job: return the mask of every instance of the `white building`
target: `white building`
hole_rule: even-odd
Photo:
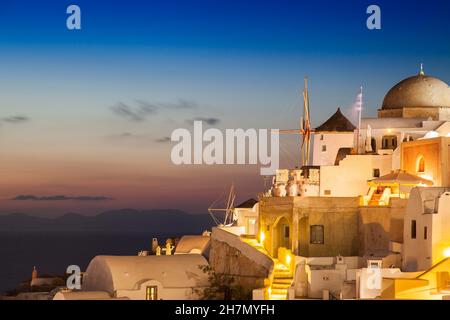
[[[350,151],[355,146],[354,137],[354,131],[356,128],[341,112],[339,108],[338,108],[335,114],[332,115],[328,120],[318,127],[315,130],[313,149],[313,166],[333,165],[337,164],[336,161],[338,153],[342,149]]]
[[[251,236],[256,236],[258,228],[258,201],[254,199],[249,199],[235,207],[233,213],[237,222],[237,226],[245,228],[244,234]]]
[[[343,197],[354,197],[366,194],[369,188],[367,182],[372,179],[376,178],[391,172],[392,168],[392,154],[371,154],[369,155],[349,155],[340,161],[338,165],[334,166],[321,166],[320,171],[320,196]]]
[[[319,244],[324,245],[324,229],[339,231],[339,226],[328,225],[324,227],[325,215],[339,209],[327,208],[314,227],[321,231],[311,236],[313,230],[303,229],[296,225],[300,219],[294,215],[307,215],[311,220],[311,213],[301,205],[317,197],[318,204],[320,197],[331,197],[337,203],[344,203],[345,198],[361,198],[358,209],[358,227],[359,239],[364,246],[360,257],[346,257],[340,262],[326,254],[320,258],[295,256],[293,282],[289,292],[289,299],[308,298],[374,298],[395,296],[408,288],[407,282],[416,286],[426,280],[419,277],[417,272],[427,270],[450,256],[450,179],[448,167],[450,162],[450,89],[446,83],[436,78],[427,76],[421,70],[420,74],[408,78],[395,85],[386,95],[378,112],[378,118],[362,118],[360,131],[338,111],[323,124],[314,130],[313,166],[301,167],[303,180],[307,180],[311,169],[318,172],[314,193],[308,193],[302,188],[299,199],[287,199],[278,206],[269,204],[276,201],[260,201],[260,216],[264,230],[262,243],[266,244],[270,230],[278,228],[278,219],[283,219],[284,235],[285,242],[277,240],[278,230],[268,243],[270,251],[275,243],[279,249],[295,251],[297,239],[319,239]],[[372,269],[368,267],[368,260],[377,258],[382,262],[378,269],[378,288],[370,284]],[[444,283],[448,277],[449,270],[441,270],[435,275]],[[273,282],[272,289],[279,293],[279,282]],[[286,197],[278,191],[267,197]],[[383,249],[383,255],[371,254],[379,249]],[[403,283],[392,291],[393,282]],[[418,182],[402,181],[407,176]],[[430,187],[413,188],[418,185],[434,185]],[[307,182],[302,187],[309,187]]]
[[[81,290],[62,289],[54,295],[54,300],[105,300],[109,299],[128,300],[178,300],[201,299],[204,290],[210,286],[210,275],[201,268],[209,266],[208,259],[210,247],[210,235],[199,235],[197,236],[183,236],[180,240],[173,255],[110,256],[97,256],[92,259],[83,275]]]
[[[199,266],[207,266],[208,262],[201,254],[181,254],[168,256],[97,256],[90,263],[83,278],[82,291],[91,292],[97,297],[99,292],[105,292],[113,298],[124,298],[134,300],[182,300],[199,299],[202,290],[209,286],[209,276],[201,270]],[[87,292],[84,297],[90,296]]]
[[[364,195],[367,191],[367,181],[384,175],[401,168],[401,150],[400,145],[404,142],[417,140],[425,137],[446,136],[450,135],[450,89],[446,83],[436,78],[428,76],[421,70],[420,74],[408,78],[398,83],[386,94],[381,107],[378,111],[378,118],[361,118],[359,145],[356,146],[358,130],[339,110],[320,126],[315,129],[313,152],[313,164],[320,167],[320,179],[319,196],[325,196],[346,197]]]
[[[417,187],[412,190],[406,210],[404,221],[403,265],[403,271],[413,271],[426,270],[439,261],[446,257],[450,257],[450,188],[434,187]]]

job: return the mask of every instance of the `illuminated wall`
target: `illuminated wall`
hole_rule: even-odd
[[[401,169],[405,170],[410,173],[415,174],[427,179],[433,180],[435,186],[450,186],[450,177],[449,164],[450,160],[449,156],[450,142],[450,137],[437,137],[439,138],[425,139],[402,143],[401,147],[402,149]],[[421,160],[424,160],[424,170],[421,170]]]

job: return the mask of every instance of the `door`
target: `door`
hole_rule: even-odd
[[[147,286],[146,289],[146,300],[157,300],[158,298],[157,286]]]
[[[290,239],[290,230],[289,225],[287,225],[283,224],[283,226],[282,231],[283,229],[282,238],[282,246],[286,248],[290,248],[289,237]]]

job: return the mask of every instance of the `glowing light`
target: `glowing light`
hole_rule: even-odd
[[[444,249],[443,253],[445,258],[449,258],[450,256],[450,247],[449,247],[445,249]]]
[[[390,133],[392,132],[392,129],[387,129],[387,132]]]
[[[260,242],[263,243],[265,239],[265,235],[264,232],[261,231],[260,236]]]
[[[290,265],[291,261],[291,257],[288,253],[288,255],[286,255],[286,264],[289,265]]]
[[[268,294],[269,298],[270,298],[272,293],[272,289],[270,286],[268,289]]]
[[[430,131],[428,132],[424,135],[425,136],[419,139],[429,139],[439,137],[439,133],[435,131]]]
[[[421,174],[418,175],[418,176],[424,179],[434,182],[433,177],[432,175],[423,173]]]

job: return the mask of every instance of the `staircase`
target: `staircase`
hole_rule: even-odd
[[[382,195],[381,193],[374,193],[369,201],[368,205],[371,206],[377,206],[379,205],[379,201]]]
[[[288,294],[288,290],[291,285],[293,281],[293,275],[289,268],[275,259],[274,262],[274,278],[272,284],[270,288],[270,300],[287,300]]]

